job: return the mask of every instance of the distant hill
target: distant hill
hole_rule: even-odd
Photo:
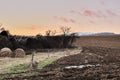
[[[108,32],[104,32],[102,33],[97,33],[93,35],[98,36],[105,36],[112,35],[116,35],[118,34]]]
[[[108,32],[96,33],[84,32],[76,32],[78,33],[73,33],[77,36],[106,36],[115,35],[119,35],[111,32]]]

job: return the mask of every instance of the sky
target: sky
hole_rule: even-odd
[[[0,25],[6,29],[9,30],[10,33],[14,35],[30,35],[43,34],[48,30],[56,30],[58,34],[61,33],[60,28],[61,26],[71,27],[71,32],[112,32],[120,34],[120,0],[0,0]]]

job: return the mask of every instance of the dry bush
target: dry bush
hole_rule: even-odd
[[[11,57],[12,53],[11,49],[9,48],[2,48],[0,51],[0,57]]]
[[[14,56],[17,57],[24,57],[26,54],[24,50],[20,48],[16,49],[14,52]]]

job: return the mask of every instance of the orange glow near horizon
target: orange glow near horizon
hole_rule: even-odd
[[[61,30],[60,29],[61,26],[57,27],[53,27],[45,26],[42,27],[38,26],[39,27],[32,26],[28,27],[30,26],[26,27],[27,26],[23,27],[17,27],[15,28],[13,27],[11,28],[12,27],[8,28],[5,29],[10,31],[9,32],[13,35],[23,35],[30,36],[34,36],[38,34],[46,35],[45,34],[45,32],[48,30],[53,30],[51,31],[56,30],[56,34],[62,34]],[[120,34],[119,30],[114,30],[116,29],[109,28],[109,31],[108,28],[104,27],[104,29],[100,29],[96,27],[101,27],[99,25],[93,26],[89,26],[88,28],[85,24],[84,26],[74,27],[76,28],[72,27],[71,28],[70,33],[79,32],[93,32],[97,33],[104,32],[113,32],[117,34]]]
[[[44,35],[47,30],[56,30],[57,32],[57,34],[61,34],[60,29],[61,26],[71,27],[71,32],[94,32],[92,33],[99,32],[111,32],[115,33],[120,34],[120,4],[119,6],[120,0],[1,0],[0,3],[0,11],[1,9],[0,18],[0,23],[4,24],[1,26],[4,27],[7,31],[8,29],[10,33],[14,35],[33,35],[40,34]]]

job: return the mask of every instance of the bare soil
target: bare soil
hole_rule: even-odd
[[[78,46],[82,46],[83,47],[83,51],[81,53],[79,52],[73,55],[62,57],[56,61],[49,65],[45,67],[41,70],[37,70],[37,71],[40,74],[31,76],[28,77],[26,76],[16,76],[13,78],[7,78],[3,80],[120,80],[120,41],[120,36],[91,36],[89,37],[79,37],[74,44],[74,45]],[[96,65],[92,67],[76,68],[66,68],[64,67],[71,66],[75,66],[83,65],[87,64]],[[99,64],[99,66],[95,66],[98,64]],[[36,71],[32,71],[35,72],[36,72]]]
[[[74,45],[81,46],[86,46],[84,47],[89,46],[93,46],[97,47],[95,46],[102,47],[111,48],[115,48],[120,49],[120,35],[115,35],[117,36],[84,36],[78,37],[74,43]]]
[[[84,52],[77,54],[64,57],[63,57],[59,59],[53,63],[45,67],[41,70],[39,71],[39,75],[36,75],[28,77],[18,76],[10,79],[13,80],[25,80],[23,79],[28,80],[120,80],[120,58],[119,54],[120,50],[113,49],[109,48],[95,47],[97,48],[93,47],[87,47],[86,51],[90,50],[88,51],[94,51],[94,53],[88,52]],[[94,65],[99,64],[99,66],[90,67],[78,68],[69,68],[71,69],[64,68],[67,66],[72,66],[76,65],[74,66],[85,65],[83,64],[90,64]],[[88,62],[86,63],[86,59]],[[114,52],[115,54],[113,57]],[[7,80],[9,79],[4,79]]]

